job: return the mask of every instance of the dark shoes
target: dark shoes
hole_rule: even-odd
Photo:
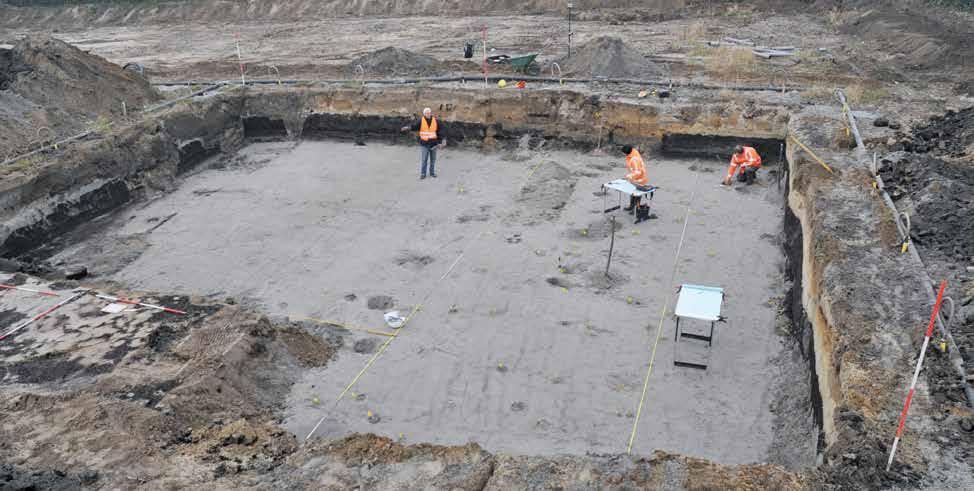
[[[425,174],[421,174],[420,179],[421,180],[427,179],[426,178],[427,176]]]
[[[639,206],[636,210],[636,219],[635,223],[639,223],[643,221],[651,219],[650,211],[650,207],[648,205]]]
[[[430,177],[435,178],[437,178],[437,175],[435,173],[431,173],[430,176]]]

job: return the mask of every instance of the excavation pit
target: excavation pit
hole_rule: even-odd
[[[114,213],[75,231],[51,263],[85,263],[96,278],[118,281],[132,289],[185,292],[214,298],[237,297],[275,318],[300,321],[317,332],[346,338],[330,365],[301,372],[286,401],[285,427],[303,439],[321,420],[315,436],[332,438],[366,431],[396,439],[453,445],[474,441],[490,451],[545,455],[625,452],[652,352],[656,353],[632,452],[673,451],[729,464],[773,461],[797,468],[813,464],[817,432],[812,427],[812,406],[799,406],[786,425],[772,411],[786,397],[809,398],[807,369],[794,365],[789,339],[780,333],[779,302],[785,296],[782,190],[766,170],[754,186],[719,187],[725,167],[713,160],[664,158],[647,151],[647,172],[659,189],[652,203],[655,219],[638,224],[619,210],[610,278],[604,276],[612,226],[606,226],[600,184],[625,175],[622,155],[595,155],[562,150],[534,154],[520,162],[504,155],[448,147],[439,154],[436,179],[418,180],[418,148],[371,142],[365,146],[331,141],[252,143],[228,159],[206,161],[184,176],[173,191]],[[724,311],[729,323],[719,325],[706,372],[674,367],[673,287],[683,283],[722,286],[728,293]],[[381,317],[385,309],[414,314],[395,339],[354,328],[389,332]],[[377,350],[360,348],[375,335]],[[383,298],[382,309],[369,308],[375,298]],[[268,119],[261,132],[280,126]],[[382,354],[357,377],[378,350]]]

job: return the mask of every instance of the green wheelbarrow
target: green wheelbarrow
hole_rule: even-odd
[[[535,62],[536,57],[541,53],[523,55],[509,58],[506,62],[509,63],[515,72],[519,72],[527,74],[535,74],[539,73],[540,69]]]

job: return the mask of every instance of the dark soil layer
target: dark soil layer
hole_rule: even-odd
[[[931,117],[927,122],[914,125],[910,134],[901,134],[898,141],[892,150],[903,150],[915,153],[931,153],[940,157],[970,159],[974,158],[974,106],[958,111],[948,111],[942,116]]]
[[[83,479],[69,476],[59,470],[47,471],[27,471],[8,464],[0,464],[0,489],[21,490],[74,490],[81,489],[82,482],[88,484],[97,480],[97,473],[86,473]]]
[[[885,183],[892,188],[890,193],[895,201],[908,196],[912,200],[917,213],[911,215],[911,237],[914,242],[953,261],[970,264],[974,254],[974,200],[974,166],[966,167],[960,164],[950,163],[928,154],[912,154],[899,152],[889,155],[882,161],[881,174]]]

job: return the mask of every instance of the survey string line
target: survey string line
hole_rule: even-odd
[[[656,335],[652,348],[647,371],[644,380],[642,391],[627,448],[627,454],[631,454],[632,447],[637,433],[638,426],[648,390],[649,382],[652,372],[664,322],[666,315],[668,304],[672,296],[675,278],[684,241],[692,205],[695,195],[697,179],[700,173],[694,173],[694,181],[693,190],[687,205],[683,227],[677,249],[668,289],[666,294],[661,312]]]
[[[383,353],[398,336],[416,314],[430,298],[441,281],[448,277],[459,263],[470,246],[479,242],[481,237],[489,230],[485,227],[479,234],[466,245],[444,274],[433,283],[423,298],[413,308],[400,327],[395,330],[368,361],[365,365],[346,386],[332,404],[332,408],[337,407],[337,405]],[[309,440],[321,426],[330,413],[330,411],[321,417],[305,438],[305,441]],[[525,178],[525,182],[531,178],[536,171],[544,162],[543,160],[531,169]]]

